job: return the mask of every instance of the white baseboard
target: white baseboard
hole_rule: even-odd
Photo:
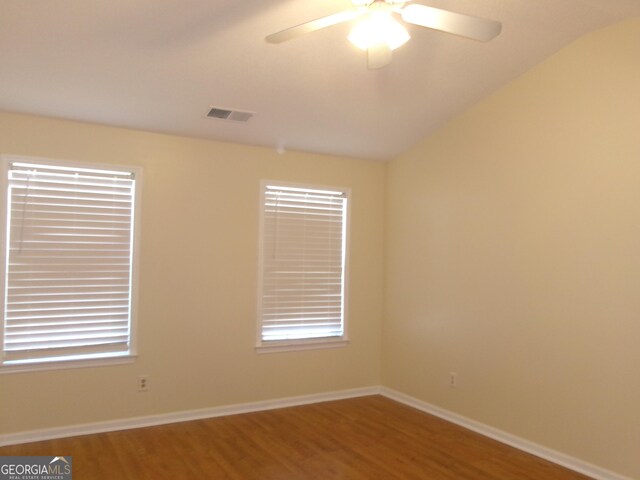
[[[379,386],[360,388],[232,405],[146,416],[117,420],[6,434],[0,434],[0,446],[5,446],[75,436],[154,426],[238,414],[352,398],[378,394],[438,417],[518,449],[598,480],[634,480],[615,473],[484,424],[391,389]]]
[[[381,387],[380,394],[386,397],[443,419],[450,422],[523,451],[544,459],[590,477],[596,480],[634,480],[629,477],[626,477],[591,464],[508,433],[436,406],[386,387]]]
[[[231,415],[295,406],[380,394],[381,388],[378,386],[360,388],[262,401],[201,409],[138,417],[125,419],[84,424],[0,435],[0,446],[12,445],[75,436],[153,426]]]

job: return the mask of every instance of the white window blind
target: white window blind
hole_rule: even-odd
[[[345,192],[267,185],[264,189],[261,262],[262,272],[260,325],[262,342],[339,337],[344,335],[344,293],[347,197]]]
[[[68,167],[48,164],[15,162],[9,164],[8,175],[7,241],[3,341],[4,364],[76,358],[90,358],[124,355],[130,352],[131,329],[132,270],[135,180],[133,172]]]

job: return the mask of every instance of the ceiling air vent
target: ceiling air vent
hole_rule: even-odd
[[[244,111],[234,110],[217,107],[211,107],[207,113],[207,117],[228,120],[243,122],[247,122],[254,114],[253,112],[248,112]]]

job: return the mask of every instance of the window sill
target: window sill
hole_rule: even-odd
[[[315,350],[320,349],[330,349],[346,347],[350,342],[344,338],[328,339],[305,341],[281,341],[263,342],[255,347],[256,352],[260,354],[267,353],[275,353],[295,351]]]
[[[6,364],[0,366],[0,375],[4,374],[59,370],[80,368],[109,366],[133,363],[137,356],[135,355],[120,355],[111,357],[80,359],[73,359],[53,361],[42,361],[42,362]]]

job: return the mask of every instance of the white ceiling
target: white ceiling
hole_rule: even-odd
[[[350,8],[351,0],[0,0],[0,110],[28,113],[240,143],[383,160],[401,153],[458,113],[583,34],[625,18],[640,15],[640,0],[415,0],[422,4],[502,21],[503,33],[489,43],[476,42],[410,25],[411,40],[395,52],[392,64],[382,70],[366,70],[366,55],[347,42],[349,24],[335,26],[279,45],[266,44],[264,36],[303,22]],[[257,112],[249,122],[242,123],[204,118],[210,105]]]

